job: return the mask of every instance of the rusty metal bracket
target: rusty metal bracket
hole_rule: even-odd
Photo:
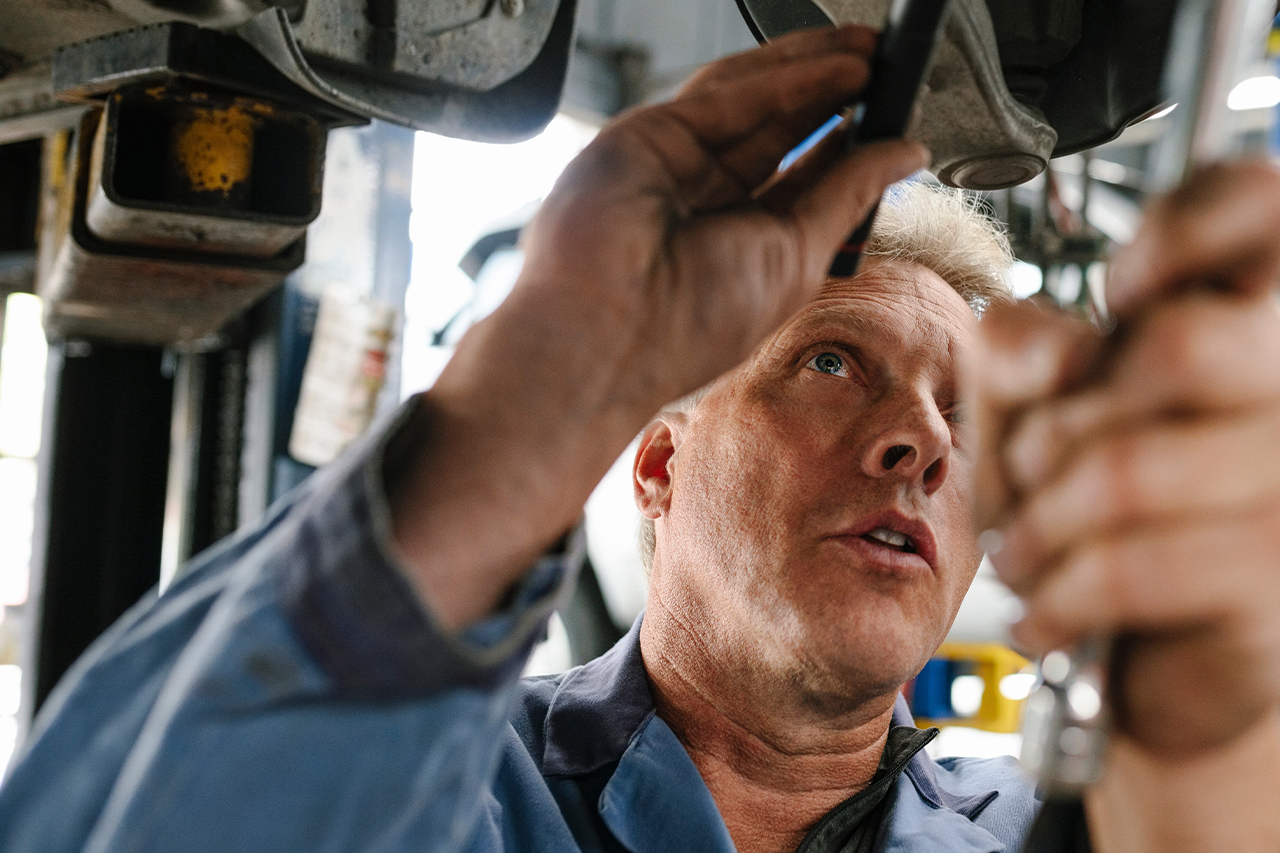
[[[300,238],[319,212],[326,133],[311,116],[278,109],[270,103],[231,94],[193,91],[179,84],[116,92],[107,99],[104,118],[97,130],[91,155],[86,224],[101,239],[151,246],[268,257]]]
[[[93,143],[101,113],[94,111],[85,115],[76,133],[58,219],[65,231],[49,230],[41,238],[50,243],[54,259],[38,285],[46,306],[46,330],[55,337],[92,337],[196,350],[217,347],[221,328],[277,286],[289,272],[303,263],[304,239],[297,239],[279,252],[267,257],[158,247],[104,240],[93,232],[86,221]]]

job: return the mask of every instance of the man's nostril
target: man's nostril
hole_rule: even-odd
[[[890,448],[885,452],[882,461],[882,465],[885,470],[892,470],[905,456],[911,452],[911,447],[904,445],[898,445]]]

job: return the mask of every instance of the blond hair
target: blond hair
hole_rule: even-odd
[[[1004,227],[985,213],[978,197],[964,191],[918,181],[896,185],[884,196],[864,250],[864,256],[916,263],[934,272],[956,290],[978,317],[993,303],[1013,301],[1009,275],[1014,258]],[[639,551],[646,573],[650,570],[656,545],[654,520],[641,516],[638,532]],[[710,389],[710,384],[666,406],[664,412],[691,412]]]
[[[979,197],[961,190],[919,181],[892,186],[882,202],[869,238],[864,248],[864,255],[918,264],[931,270],[953,287],[979,316],[991,303],[1012,301],[1009,274],[1014,258],[1004,227],[985,213]]]

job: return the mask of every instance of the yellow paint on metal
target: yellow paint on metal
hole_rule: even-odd
[[[190,120],[179,126],[174,142],[174,153],[193,191],[217,191],[228,197],[234,186],[248,180],[251,171],[256,110],[247,110],[238,103],[224,108],[190,107]]]

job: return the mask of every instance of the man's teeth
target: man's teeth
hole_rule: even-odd
[[[869,536],[888,545],[898,548],[904,548],[911,544],[910,538],[904,534],[898,532],[884,527],[879,527],[866,534]]]

